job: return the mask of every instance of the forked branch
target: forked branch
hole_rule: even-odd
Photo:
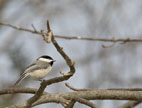
[[[44,31],[41,32],[44,40],[45,40],[45,42],[49,43],[48,38],[51,38],[53,44],[57,50],[65,60],[70,69],[70,71],[66,74],[65,74],[62,76],[58,77],[43,81],[40,86],[38,90],[35,95],[26,101],[23,105],[22,107],[22,104],[19,104],[8,107],[9,108],[17,108],[15,107],[20,106],[20,108],[27,108],[31,107],[33,103],[37,101],[42,95],[47,85],[52,85],[50,84],[61,82],[65,80],[68,80],[75,72],[74,62],[70,59],[67,55],[59,45],[55,39],[54,38],[53,33],[50,28],[49,21],[47,21],[47,27],[48,31],[45,35]],[[61,104],[65,106],[67,104]],[[49,37],[46,36],[50,35],[49,36]],[[19,29],[22,30],[24,29]],[[12,25],[11,27],[13,27]]]

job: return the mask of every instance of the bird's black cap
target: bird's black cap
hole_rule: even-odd
[[[45,55],[42,56],[38,58],[42,58],[49,59],[53,60],[53,58],[49,56]]]
[[[37,59],[43,58],[52,60],[50,63],[51,67],[53,64],[56,60],[55,61],[52,57],[45,55],[42,56]]]

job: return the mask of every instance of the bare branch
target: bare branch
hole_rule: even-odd
[[[8,94],[19,93],[26,93],[35,94],[37,91],[37,89],[31,88],[22,88],[12,87],[12,88],[0,90],[0,95]],[[48,93],[46,92],[42,93],[44,94]]]
[[[57,96],[53,95],[51,95],[49,94],[45,96],[47,97],[45,102],[44,98],[39,100],[32,104],[32,106],[32,107],[35,106],[46,103],[61,103],[65,108],[68,104],[70,102],[62,97],[55,95]],[[27,100],[19,104],[13,105],[6,108],[30,108],[31,106],[29,107],[27,107],[27,104],[29,104],[29,100]]]
[[[91,102],[85,99],[77,97],[75,97],[74,100],[78,102],[86,105],[91,107],[92,108],[98,108],[98,106]]]
[[[42,98],[33,103],[32,106],[36,106],[41,104],[44,104],[44,103],[55,102],[55,103],[59,103],[62,104],[64,107],[67,107],[69,104],[70,103],[70,100],[66,100],[66,99],[58,95],[55,96],[56,95],[48,94],[46,95],[47,98],[46,99],[48,99],[46,101],[44,101],[44,98]],[[45,96],[44,94],[43,96],[40,97],[42,97]],[[48,100],[48,101],[47,101]]]
[[[122,91],[142,91],[142,88],[108,88],[103,90],[119,90],[120,91],[122,90]],[[87,88],[87,89],[83,88],[83,89],[76,88],[72,86],[69,83],[65,83],[66,86],[72,90],[74,90],[74,91],[89,91],[89,90],[95,90],[95,89]],[[97,90],[97,89],[96,90]]]
[[[68,83],[65,83],[65,85],[69,88],[74,91],[85,91],[94,90],[92,89],[79,89],[72,86]]]
[[[34,96],[27,100],[25,104],[27,104],[23,107],[26,108],[28,108],[32,106],[32,104],[40,98],[40,95],[41,97],[47,85],[51,85],[51,84],[60,82],[66,80],[68,80],[74,73],[75,72],[74,63],[67,55],[59,45],[55,39],[54,38],[53,33],[50,28],[49,22],[47,20],[47,26],[48,30],[51,30],[47,32],[49,33],[48,34],[50,33],[52,36],[52,42],[55,47],[57,50],[62,56],[65,60],[67,64],[70,68],[70,72],[69,70],[68,74],[65,75],[60,77],[53,78],[49,80],[44,81],[42,82],[40,87]],[[45,41],[48,43],[48,41],[46,37],[46,35],[42,29],[41,33],[42,31],[42,35]],[[8,108],[14,107],[12,106]]]
[[[4,22],[0,22],[0,25],[4,25],[15,29],[17,30],[29,32],[37,34],[41,34],[41,33],[35,30],[29,29],[22,27],[15,26],[11,24]]]
[[[71,70],[67,73],[69,74],[65,74],[64,77],[68,77],[69,78],[73,75],[75,71],[75,67],[74,66],[75,62],[70,59],[68,55],[64,52],[62,47],[60,47],[56,40],[54,38],[53,32],[50,30],[50,28],[47,29],[51,31],[48,31],[48,34],[49,32],[52,36],[52,42],[56,49],[61,55],[65,60],[70,69]],[[50,27],[49,24],[49,21],[47,21],[47,25],[49,26],[46,27]]]
[[[68,100],[73,99],[77,97],[78,97],[89,100],[103,100],[101,99],[106,100],[140,100],[141,102],[142,98],[142,94],[141,92],[133,91],[121,91],[117,90],[119,91],[113,90],[91,90],[87,91],[82,91],[72,92],[62,93],[58,94],[60,93],[50,94],[53,95],[56,97],[56,96],[63,97]],[[45,103],[48,102],[49,98],[48,99],[48,95],[43,95],[43,96],[39,98],[36,102],[39,103],[40,100],[40,102],[44,101]]]
[[[99,100],[104,99],[108,100],[106,99],[119,100],[141,100],[142,98],[142,92],[134,91],[129,91],[113,90],[102,90],[98,89],[100,90],[96,90],[82,91],[74,92],[70,92],[66,94],[66,93],[61,94],[61,96],[65,97],[67,99],[71,97],[74,98],[74,97],[78,97],[83,98],[88,100],[92,100],[96,99],[94,100],[98,99]]]
[[[99,108],[94,104],[85,99],[77,97],[76,97],[72,99],[74,99],[74,100],[87,105],[93,108]],[[71,86],[70,84],[66,83],[64,84],[72,90],[77,91],[86,91],[88,89],[77,89]],[[88,91],[90,90],[89,88]]]
[[[13,88],[11,88],[0,90],[0,95],[10,94],[17,93],[22,93],[35,94],[36,93],[38,89],[32,88],[21,88],[17,87],[19,88],[15,87]],[[107,89],[100,89],[103,90],[108,90],[123,91],[142,91],[142,88],[109,88]],[[75,91],[88,91],[99,90],[97,89],[78,89],[71,86],[70,84],[66,83],[66,87],[67,86],[71,89]],[[53,81],[57,79],[55,78],[51,79],[50,78],[50,81],[48,80],[47,82],[52,82],[52,83],[56,81]],[[45,94],[47,94],[47,92],[42,93]]]
[[[102,99],[106,100],[104,99],[109,100],[107,99],[117,100],[142,100],[142,92],[136,91],[130,91],[114,90],[98,89],[96,89],[92,90],[94,89],[90,90],[73,92],[59,93],[50,94],[50,95],[54,95],[55,97],[59,95],[59,96],[63,97],[62,96],[68,99],[68,98],[73,97],[71,98],[78,97],[83,98],[88,100],[92,100],[96,99],[100,100]],[[6,94],[21,93],[26,93],[35,94],[33,93],[39,89],[25,88],[19,88],[21,89],[16,88],[15,90],[13,89],[11,89],[11,92],[4,92],[2,93],[3,90],[0,91],[1,94]],[[42,95],[44,96],[41,98],[45,98],[46,99],[45,97],[49,95],[49,93],[44,92],[46,93]],[[4,91],[9,91],[9,89],[4,89],[6,90]]]
[[[109,100],[107,99],[112,100],[134,100],[132,101],[140,100],[141,102],[142,98],[142,92],[134,91],[130,91],[114,90],[99,90],[93,89],[95,90],[81,91],[74,92],[58,93],[52,94],[46,93],[48,94],[42,94],[42,96],[36,101],[32,104],[32,106],[39,105],[39,104],[53,102],[57,103],[61,100],[57,100],[60,98],[57,99],[56,97],[60,97],[65,98],[66,102],[69,102],[66,100],[74,99],[76,97],[85,98],[83,99],[92,100]],[[31,93],[33,94],[36,90],[37,92],[37,89],[23,88],[19,89],[11,89],[11,91],[9,92],[2,93],[4,94],[21,93]],[[17,106],[21,106],[19,107],[24,108],[26,106],[27,102],[23,102],[25,103],[18,104]],[[12,106],[10,107],[7,108],[17,108]],[[1,94],[3,90],[1,90],[0,92]],[[4,91],[9,91],[8,89]],[[51,97],[53,98],[48,98]]]
[[[90,36],[90,39],[87,35],[86,37],[84,36],[66,36],[54,35],[55,38],[70,39],[82,40],[95,41],[110,42],[120,42],[124,43],[131,42],[142,42],[142,38],[139,37],[135,38],[113,38],[115,37],[109,38],[102,38],[98,37],[92,38]],[[36,30],[29,29],[22,27],[15,26],[11,24],[4,22],[0,22],[0,25],[2,25],[10,27],[15,29],[18,30],[29,32],[36,34],[42,35],[41,34],[41,32]],[[48,35],[47,32],[46,35]],[[92,37],[94,37],[93,35]]]

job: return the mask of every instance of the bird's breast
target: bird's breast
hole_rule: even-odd
[[[47,69],[36,70],[27,74],[29,74],[29,78],[30,77],[33,79],[38,80],[43,78],[50,72],[52,68],[51,67],[47,67],[49,68]]]

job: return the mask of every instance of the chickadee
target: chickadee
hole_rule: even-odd
[[[41,80],[43,78],[51,71],[53,63],[56,61],[54,60],[49,56],[45,55],[43,56],[42,56],[37,59],[35,60],[37,61],[35,61],[25,69],[25,70],[21,75],[19,79],[19,80],[16,81],[15,85],[18,85],[21,81],[27,77],[29,77],[36,80]]]

